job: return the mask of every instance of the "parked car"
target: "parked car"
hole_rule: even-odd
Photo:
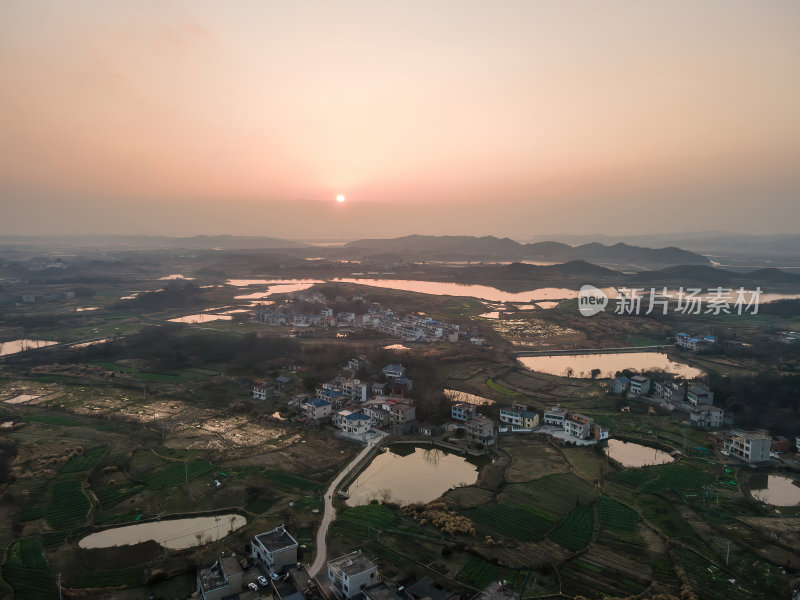
[[[258,591],[259,589],[257,585],[254,583],[252,582],[248,584],[248,588],[253,591]]]
[[[259,585],[263,587],[266,587],[268,584],[268,580],[263,576],[259,576],[257,579]]]

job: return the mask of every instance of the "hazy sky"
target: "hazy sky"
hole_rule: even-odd
[[[0,14],[0,233],[104,233],[318,235],[400,235],[413,232],[490,234],[522,237],[552,233],[634,233],[712,229],[750,232],[800,232],[800,1],[513,1],[423,0],[306,1],[2,0]]]

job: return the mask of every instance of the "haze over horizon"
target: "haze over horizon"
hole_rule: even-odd
[[[124,2],[8,0],[0,8],[0,200],[0,234],[233,234],[284,237],[394,237],[412,233],[510,236],[516,240],[558,234],[643,234],[670,231],[737,231],[754,234],[800,232],[800,80],[798,76],[800,7],[797,3],[725,1],[658,3],[400,2]]]

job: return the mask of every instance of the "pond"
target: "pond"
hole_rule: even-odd
[[[230,533],[244,526],[247,522],[244,517],[236,514],[226,514],[224,515],[175,519],[168,519],[113,528],[94,533],[82,538],[79,542],[80,548],[103,548],[126,545],[132,545],[152,540],[170,549],[179,550],[189,548],[221,539]]]
[[[218,320],[232,320],[233,316],[226,314],[217,314],[201,313],[199,314],[188,315],[181,317],[174,318],[167,320],[170,322],[192,324],[198,324]]]
[[[256,279],[229,279],[227,284],[239,287],[247,287],[257,285],[267,285],[266,289],[263,291],[237,295],[233,299],[242,300],[255,300],[264,299],[273,294],[280,293],[288,293],[302,291],[311,287],[316,284],[324,282],[319,280],[309,279],[296,279],[278,280]]]
[[[608,445],[604,451],[610,457],[625,467],[640,467],[670,463],[674,461],[674,457],[668,453],[658,449],[631,442],[627,442],[615,439],[608,439]]]
[[[390,496],[391,500],[403,504],[432,501],[452,487],[472,484],[477,480],[478,467],[463,457],[434,447],[413,447],[413,452],[408,448],[399,448],[395,447],[377,456],[349,487],[347,504],[351,506],[365,505],[374,499],[382,499]]]
[[[568,369],[572,369],[572,377],[589,378],[593,369],[600,369],[600,377],[613,377],[615,373],[624,369],[629,369],[639,372],[652,369],[659,369],[689,379],[699,377],[704,374],[702,370],[673,360],[666,354],[659,352],[632,352],[628,353],[611,353],[576,355],[534,356],[521,357],[517,359],[526,367],[531,370],[565,377]]]
[[[4,356],[14,354],[19,352],[41,348],[53,345],[59,343],[55,341],[24,339],[17,339],[9,341],[0,342],[0,356]]]
[[[774,506],[794,506],[800,504],[800,488],[797,484],[797,480],[791,478],[786,476],[769,474],[769,475],[760,474],[752,476],[748,482],[748,485],[752,495],[755,499]]]

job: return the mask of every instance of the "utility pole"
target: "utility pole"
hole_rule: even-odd
[[[188,466],[186,461],[184,461],[185,471],[185,483],[188,484]]]
[[[58,600],[62,600],[61,579],[61,574],[59,571],[56,576],[56,581],[58,593]]]
[[[730,545],[730,541],[728,541],[726,555],[726,568],[728,565],[729,559]]]

